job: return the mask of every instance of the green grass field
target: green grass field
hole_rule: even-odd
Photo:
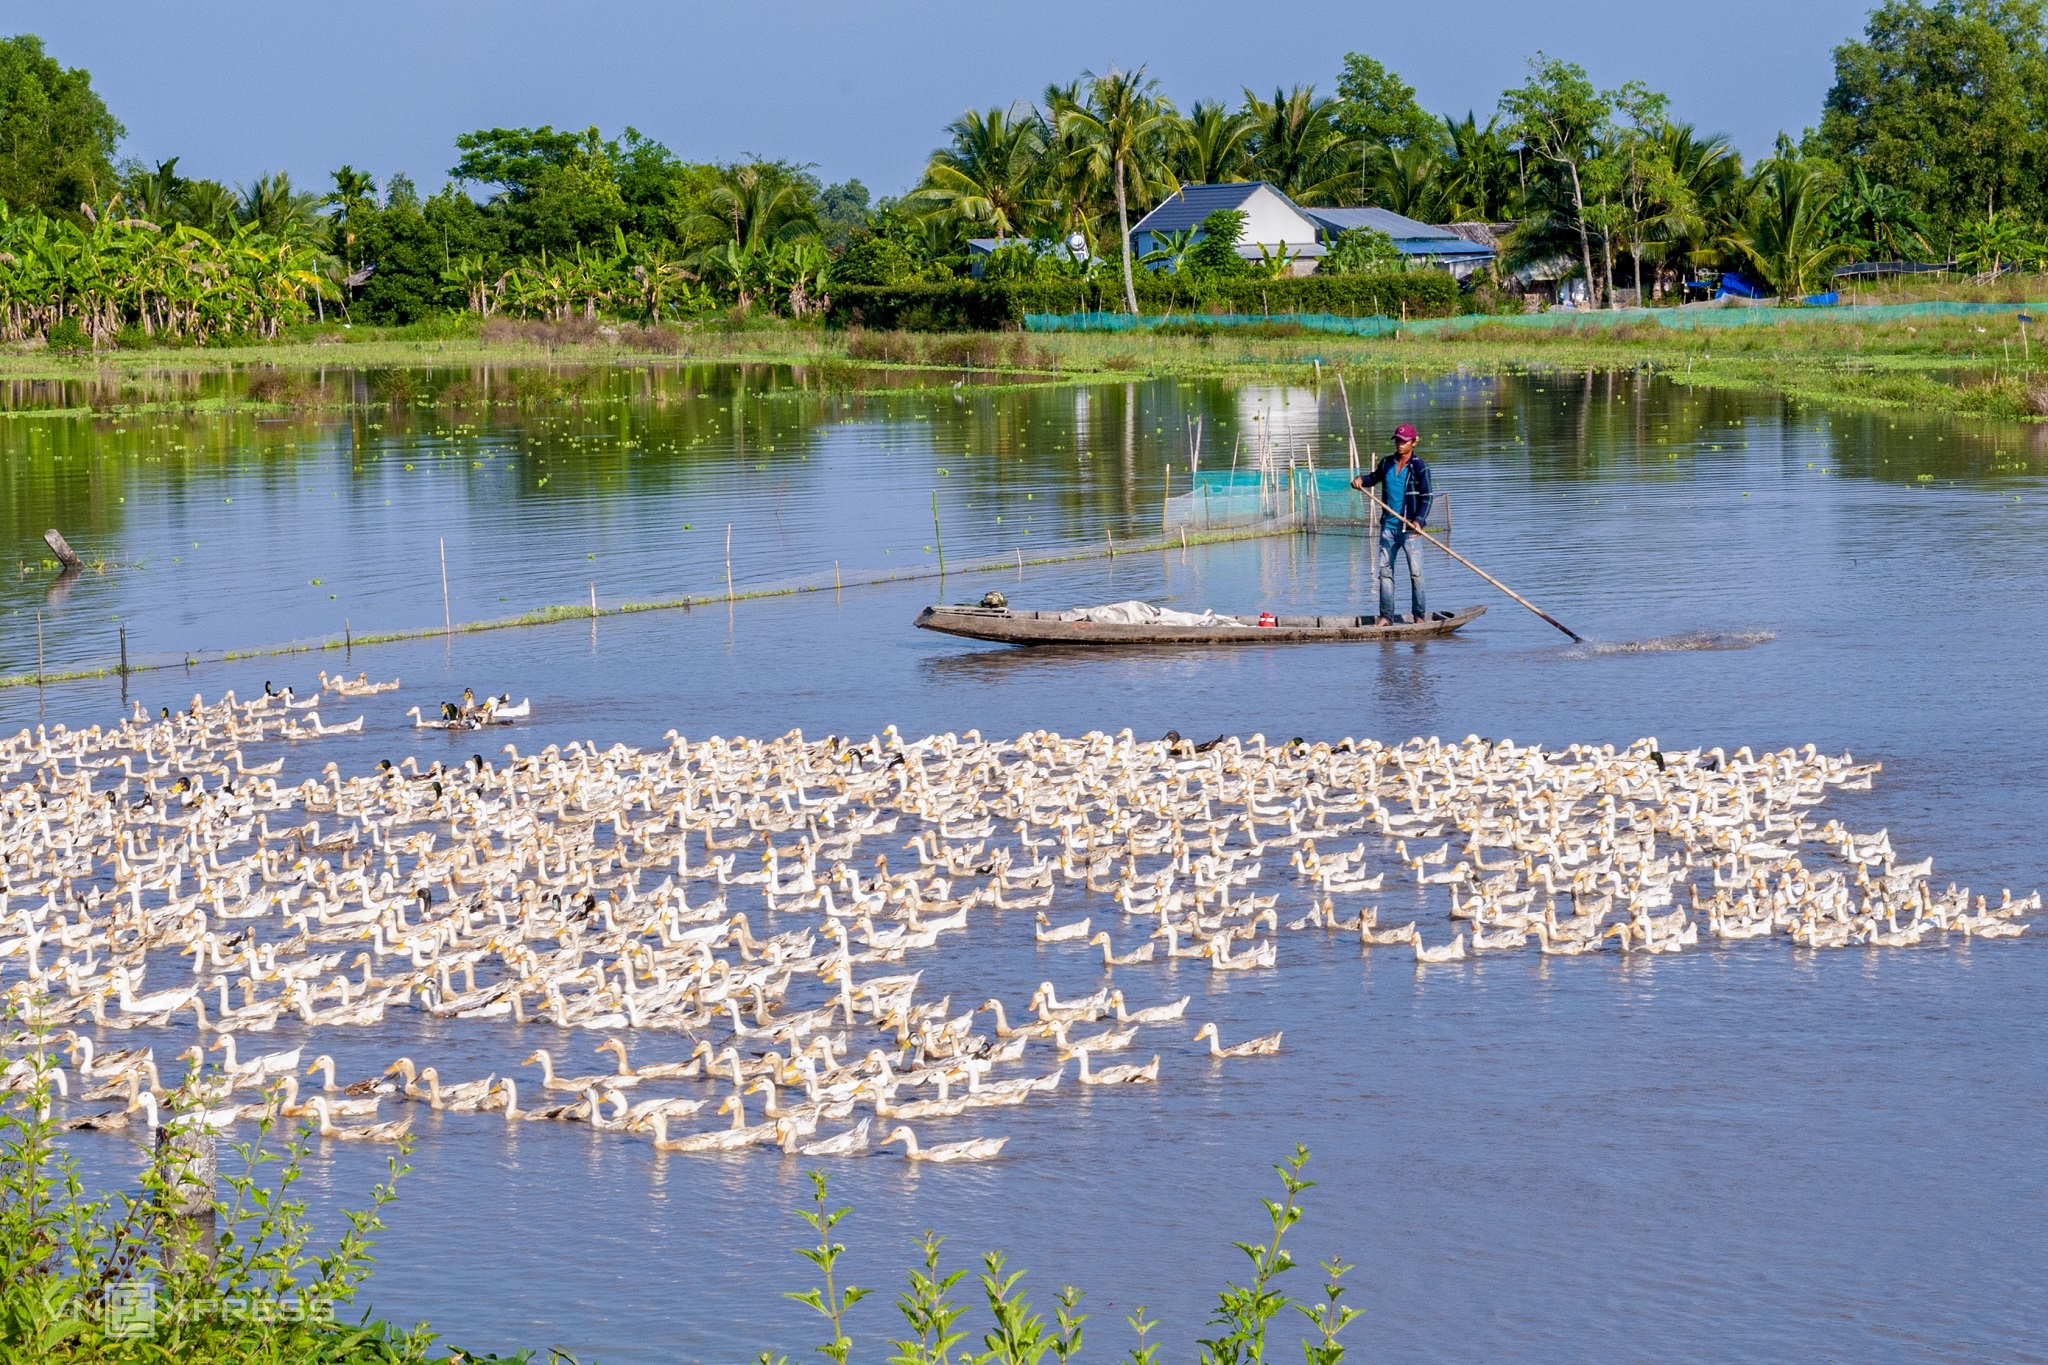
[[[1458,330],[1419,328],[1370,340],[1283,327],[1142,334],[970,334],[850,333],[788,325],[615,331],[580,322],[557,330],[530,323],[518,335],[483,338],[474,324],[458,320],[412,328],[303,328],[281,344],[224,348],[144,349],[82,354],[24,350],[0,353],[0,381],[83,379],[71,401],[97,411],[233,406],[317,406],[304,384],[250,381],[265,370],[738,362],[816,366],[826,387],[842,391],[950,385],[971,368],[982,382],[1105,381],[1164,375],[1308,379],[1315,371],[1402,373],[1649,369],[1705,386],[1756,391],[1830,404],[1889,405],[2015,421],[2048,418],[2048,355],[2033,362],[2034,331],[2009,312],[1958,317],[1874,320],[1834,308],[1763,325],[1678,330],[1650,321],[1603,322],[1596,313],[1571,328],[1530,328],[1499,322]],[[243,377],[200,399],[166,389],[167,380],[233,373]],[[7,407],[52,410],[53,394],[18,389]],[[1947,293],[2018,302],[2016,290],[1962,288]],[[1865,295],[1859,302],[1903,302],[1899,295]]]

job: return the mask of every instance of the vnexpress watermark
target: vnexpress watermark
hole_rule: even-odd
[[[162,1301],[153,1281],[121,1283],[109,1288],[97,1308],[107,1337],[123,1340],[153,1339],[160,1325],[205,1321],[228,1321],[263,1325],[282,1323],[333,1321],[334,1305],[332,1299],[283,1296],[242,1295]]]

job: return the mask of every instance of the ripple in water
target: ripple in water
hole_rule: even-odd
[[[1702,632],[1689,632],[1643,640],[1611,642],[1588,642],[1583,650],[1585,655],[1594,656],[1692,651],[1722,651],[1746,649],[1775,639],[1774,633],[1765,631],[1739,632]]]

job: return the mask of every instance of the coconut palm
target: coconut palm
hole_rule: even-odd
[[[1796,298],[1811,292],[1829,270],[1853,250],[1851,244],[1827,238],[1827,216],[1837,189],[1832,172],[1816,161],[1780,156],[1765,162],[1755,180],[1751,220],[1734,238],[1734,244],[1781,298]]]
[[[1509,135],[1500,127],[1498,117],[1490,118],[1486,125],[1477,125],[1476,114],[1469,112],[1461,121],[1442,115],[1441,147],[1443,162],[1438,173],[1442,221],[1499,222],[1513,215],[1516,198],[1517,165]]]
[[[1033,116],[995,107],[986,111],[969,110],[949,126],[950,145],[931,154],[921,186],[909,197],[914,203],[957,224],[979,224],[993,229],[999,240],[1021,230],[1029,215],[1038,158],[1043,149],[1039,123]]]
[[[1297,86],[1290,92],[1276,91],[1271,101],[1261,99],[1247,88],[1244,112],[1252,126],[1249,141],[1253,174],[1302,204],[1333,204],[1341,201],[1354,166],[1358,146],[1347,138],[1337,123],[1338,100],[1316,97],[1312,86]]]
[[[1077,135],[1089,165],[1110,178],[1115,196],[1125,301],[1130,314],[1138,313],[1131,254],[1129,196],[1134,180],[1141,188],[1156,180],[1171,178],[1163,154],[1174,130],[1174,111],[1156,92],[1157,84],[1140,69],[1127,73],[1113,68],[1105,74],[1085,76],[1086,98],[1059,111],[1060,127]]]
[[[1205,184],[1244,181],[1252,170],[1249,146],[1254,122],[1244,113],[1230,110],[1218,101],[1197,101],[1186,116],[1178,120],[1170,161],[1172,171],[1183,184]]]
[[[738,243],[744,253],[762,250],[774,243],[817,234],[817,215],[796,179],[777,165],[758,162],[721,167],[718,182],[706,197],[705,206],[692,215],[684,227],[693,235],[714,241],[714,253],[722,242]]]
[[[1739,250],[1733,240],[1742,227],[1748,205],[1748,189],[1738,156],[1723,135],[1700,136],[1690,124],[1666,123],[1660,132],[1661,155],[1671,169],[1671,188],[1657,225],[1664,259],[1706,267]]]
[[[218,239],[231,235],[237,222],[240,199],[232,189],[217,181],[203,180],[181,181],[177,188],[177,202],[183,222]]]
[[[1430,222],[1446,216],[1441,212],[1448,188],[1443,174],[1448,168],[1439,147],[1419,138],[1403,147],[1374,148],[1369,158],[1368,198],[1372,203],[1418,221]]]
[[[294,190],[287,172],[263,175],[241,190],[238,217],[242,223],[254,225],[267,236],[297,244],[324,244],[327,239],[327,225],[318,212],[322,200],[315,194]]]

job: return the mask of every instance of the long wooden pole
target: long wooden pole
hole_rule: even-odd
[[[1347,445],[1350,468],[1354,478],[1359,474],[1359,462],[1357,445],[1348,396],[1348,390],[1340,370],[1337,375],[1344,407],[1347,429]]]
[[[1472,562],[1406,519],[1396,518],[1423,538],[1466,567],[1549,624],[1565,634],[1576,642],[1584,643],[1581,636],[1527,600]],[[1371,502],[1379,507],[1384,516],[1396,516],[1377,495],[1368,490],[1367,495]]]

